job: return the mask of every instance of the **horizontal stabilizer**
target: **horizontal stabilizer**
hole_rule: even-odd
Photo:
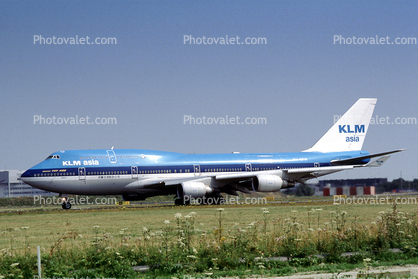
[[[386,155],[387,156],[383,156],[370,163],[369,163],[365,166],[370,167],[380,167],[386,160],[390,158],[390,156]]]
[[[353,158],[344,159],[332,160],[331,163],[333,165],[352,165],[357,163],[358,165],[358,162],[367,159],[369,159],[395,153],[400,152],[405,150],[407,149],[399,149],[397,150],[391,151],[373,154],[366,155]]]

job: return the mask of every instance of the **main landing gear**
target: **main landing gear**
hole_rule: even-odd
[[[190,200],[180,199],[182,198],[178,198],[173,201],[175,201],[175,205],[177,206],[184,205],[188,206],[186,205],[190,205]]]
[[[71,208],[71,203],[67,201],[67,199],[68,198],[64,197],[62,199],[62,208],[66,210],[72,209]]]

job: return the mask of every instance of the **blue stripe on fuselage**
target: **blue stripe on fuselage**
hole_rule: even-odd
[[[50,155],[59,155],[59,159],[53,158],[47,159],[23,173],[22,177],[44,176],[57,175],[78,175],[79,168],[85,168],[86,175],[132,174],[131,166],[137,166],[139,174],[176,173],[194,172],[195,165],[200,166],[200,172],[228,172],[247,171],[246,167],[250,167],[252,171],[256,171],[276,169],[304,168],[318,166],[330,166],[332,160],[353,158],[370,154],[368,152],[360,151],[336,152],[325,153],[317,152],[271,153],[263,153],[259,154],[247,153],[215,154],[187,154],[170,152],[146,150],[130,149],[123,149],[119,150],[112,150],[117,158],[109,159],[108,150],[73,150],[56,152]],[[359,162],[359,164],[367,163],[369,159]]]

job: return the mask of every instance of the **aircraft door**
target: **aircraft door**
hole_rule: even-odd
[[[131,169],[132,178],[134,179],[138,178],[138,167],[136,166],[132,166]]]
[[[110,162],[111,163],[115,163],[117,162],[117,158],[115,154],[114,150],[106,150],[107,154],[108,154],[108,158]]]
[[[78,170],[79,180],[85,180],[86,178],[86,171],[84,167],[79,167]]]
[[[245,166],[245,171],[250,172],[252,171],[252,167],[251,163],[246,163]]]
[[[194,176],[200,176],[201,172],[200,174],[200,165],[193,165],[194,171]]]

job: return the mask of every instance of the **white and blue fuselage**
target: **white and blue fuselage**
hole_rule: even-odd
[[[168,179],[213,178],[219,175],[238,174],[253,172],[262,173],[261,172],[297,169],[302,169],[332,166],[331,161],[341,159],[354,158],[370,154],[368,152],[358,151],[324,153],[318,152],[273,153],[249,154],[232,153],[228,154],[187,154],[158,151],[129,149],[121,150],[114,150],[70,150],[55,152],[42,162],[28,170],[22,176],[25,182],[48,191],[70,194],[96,195],[109,194],[115,195],[129,193],[147,192],[147,181],[151,180],[164,181]],[[362,165],[367,163],[370,159],[364,159],[357,162]]]
[[[24,172],[21,177],[24,182],[41,189],[62,194],[95,195],[121,195],[128,200],[139,200],[158,195],[176,195],[180,200],[184,200],[185,196],[193,197],[216,196],[222,193],[237,195],[237,191],[248,193],[252,191],[271,192],[293,186],[298,182],[302,183],[310,179],[336,172],[364,166],[380,166],[388,157],[387,155],[401,150],[390,151],[371,155],[367,152],[361,150],[376,101],[376,99],[359,99],[330,129],[314,146],[302,152],[286,153],[269,153],[191,154],[135,149],[73,150],[58,151],[48,156],[45,160]],[[370,158],[381,157],[370,164]]]

